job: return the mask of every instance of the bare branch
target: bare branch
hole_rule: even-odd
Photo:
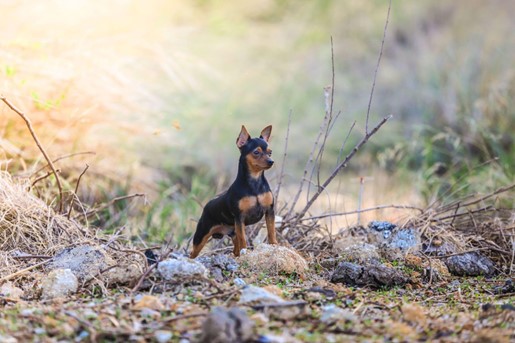
[[[292,110],[289,111],[289,112],[287,129],[285,141],[284,151],[279,178],[275,194],[276,202],[279,197],[279,194],[284,175],[285,161],[286,161],[288,146],[289,135],[291,122]]]
[[[389,3],[387,15],[384,29],[383,33],[383,37],[376,67],[374,74],[373,82],[370,94],[366,118],[365,129],[365,133],[368,134],[368,128],[370,111],[377,77],[377,73],[379,68],[383,52],[384,44],[388,25],[389,21],[391,6],[391,0],[389,2]]]
[[[317,199],[320,195],[342,169],[346,167],[348,163],[359,149],[390,119],[394,116],[390,115],[383,118],[370,132],[365,135],[362,139],[346,157],[340,164],[336,166],[336,167],[331,174],[326,180],[319,188],[316,193],[312,196],[304,208],[296,216],[296,221],[302,218]]]
[[[67,154],[59,157],[53,160],[52,162],[55,163],[61,160],[72,157],[80,155],[88,155],[90,154],[95,155],[96,153],[91,151],[87,151],[85,152],[80,152]],[[32,175],[36,174],[40,172],[49,166],[48,163],[32,173]]]
[[[63,198],[61,182],[56,169],[52,161],[41,144],[32,126],[30,119],[22,112],[18,109],[3,96],[0,96],[0,100],[1,100],[13,111],[23,118],[36,144],[43,155],[47,161],[55,177],[59,192],[59,213],[62,212],[62,206]]]

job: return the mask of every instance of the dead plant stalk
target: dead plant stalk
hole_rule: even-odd
[[[59,200],[58,204],[59,208],[59,213],[63,212],[62,211],[62,205],[63,199],[62,188],[59,176],[57,171],[52,161],[49,157],[46,151],[43,147],[38,138],[32,126],[30,119],[22,112],[3,96],[0,96],[0,100],[2,100],[9,108],[20,116],[25,122],[35,142],[39,149],[42,153],[51,169],[56,179],[57,186],[59,191]]]

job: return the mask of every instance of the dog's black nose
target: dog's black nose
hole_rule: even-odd
[[[273,160],[268,160],[268,165],[271,166],[275,163],[274,162]]]

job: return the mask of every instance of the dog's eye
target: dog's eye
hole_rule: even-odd
[[[253,153],[255,155],[259,155],[259,150],[254,150]]]
[[[270,149],[268,152],[269,157],[270,156],[272,156],[272,152]]]

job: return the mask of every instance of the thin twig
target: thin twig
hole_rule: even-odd
[[[80,155],[84,155],[91,154],[95,155],[96,153],[91,151],[87,151],[85,152],[79,152],[67,154],[59,157],[53,160],[52,162],[55,163],[61,160],[72,157]],[[45,165],[41,167],[37,170],[32,173],[32,175],[36,174],[43,170],[49,166],[47,163],[46,165]]]
[[[43,261],[29,267],[23,269],[11,274],[4,277],[0,278],[0,284],[3,282],[25,273],[29,271],[45,264],[52,260],[53,259],[48,259],[44,261]]]
[[[25,255],[21,256],[14,256],[11,258],[18,259],[48,259],[52,258],[52,256],[40,255]]]
[[[49,166],[51,167],[52,171],[55,176],[59,192],[59,213],[63,212],[62,211],[62,206],[63,199],[62,188],[60,180],[56,169],[52,161],[41,144],[32,126],[30,119],[22,112],[18,109],[8,100],[4,96],[0,96],[0,100],[1,100],[13,111],[23,118],[36,144],[40,150],[47,161]]]
[[[278,182],[275,194],[276,204],[279,198],[279,194],[284,175],[285,161],[286,161],[288,146],[289,135],[291,122],[292,110],[290,109],[288,118],[288,122],[286,136],[285,141],[284,152]]]
[[[376,68],[374,74],[373,82],[370,94],[367,111],[365,127],[365,133],[368,134],[368,128],[370,111],[376,82],[377,77],[377,73],[379,68],[383,52],[384,44],[386,36],[387,29],[389,21],[391,6],[391,0],[389,2],[389,3],[387,15],[384,29],[383,34],[383,38],[381,44],[380,52],[378,58]]]
[[[122,196],[114,198],[107,203],[104,204],[95,209],[91,210],[86,213],[86,216],[90,217],[89,216],[98,212],[111,206],[115,203],[119,201],[120,201],[136,197],[141,197],[147,195],[144,193],[134,193],[134,194]]]
[[[335,216],[341,216],[360,213],[366,212],[383,209],[393,208],[397,209],[416,210],[421,212],[421,213],[425,212],[420,208],[412,206],[396,205],[380,205],[375,207],[352,211],[346,212],[328,213],[321,215],[303,218],[300,219],[300,221],[316,220]]]
[[[47,178],[52,175],[54,174],[52,173],[54,172],[50,171],[45,174],[39,177],[33,181],[30,187],[30,189],[34,188],[34,187],[38,182],[43,180]],[[59,174],[61,170],[59,169],[56,170]]]
[[[88,170],[89,166],[87,163],[85,168],[79,176],[76,185],[75,190],[69,205],[69,211],[67,215],[67,218],[70,219],[71,213],[72,213],[73,205],[75,198],[76,197],[77,197],[78,188],[82,177],[86,172]]]

